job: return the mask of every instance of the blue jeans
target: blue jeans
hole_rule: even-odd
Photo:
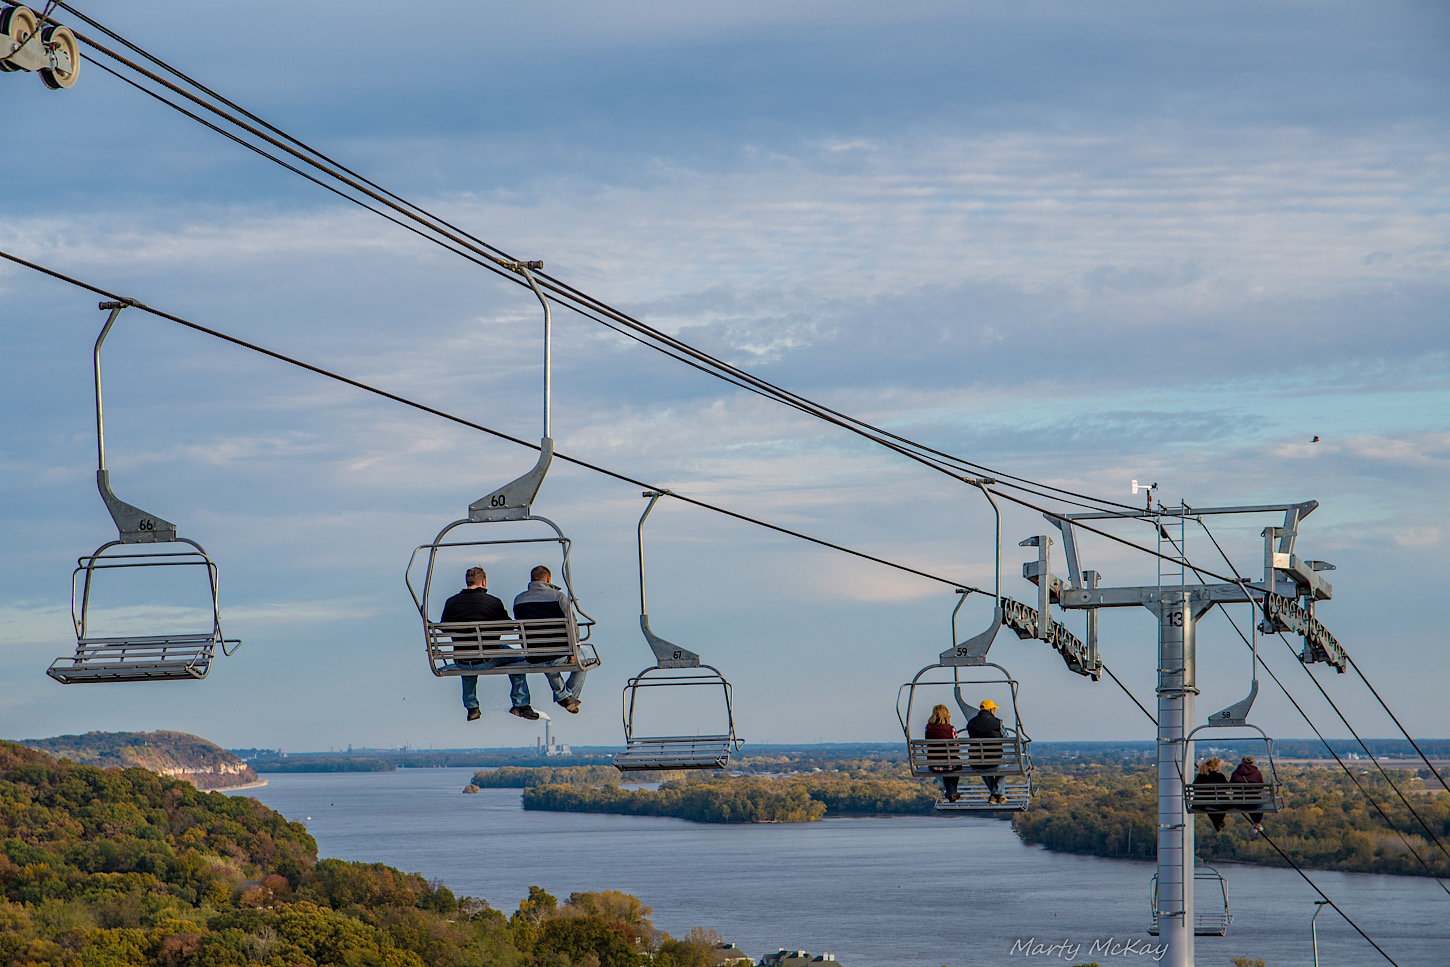
[[[510,674],[510,699],[512,707],[529,706],[531,699],[525,674]],[[462,699],[466,709],[476,709],[480,707],[477,695],[477,675],[462,675],[461,679],[462,683]],[[520,662],[522,658],[497,658],[474,662],[461,661],[457,663],[460,667],[478,667],[482,669],[496,668]]]
[[[546,679],[551,687],[555,703],[561,703],[565,698],[572,697],[577,701],[580,697],[587,672],[582,669],[571,672],[566,682],[563,676],[557,672],[545,672]],[[568,658],[561,658],[547,664],[552,665],[568,662]],[[537,667],[549,667],[546,665]]]
[[[1002,777],[998,775],[983,775],[982,778],[990,795],[1001,795],[1002,781]]]

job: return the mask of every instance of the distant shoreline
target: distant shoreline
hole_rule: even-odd
[[[223,787],[204,791],[227,793],[249,790],[264,787],[270,785],[267,779],[259,779],[255,781],[240,785]]]

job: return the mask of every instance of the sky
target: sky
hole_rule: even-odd
[[[429,4],[422,20],[377,2],[217,5],[144,0],[79,9],[291,133],[553,275],[768,380],[992,469],[1128,503],[1133,479],[1193,506],[1319,500],[1300,532],[1299,555],[1336,564],[1320,615],[1414,735],[1450,736],[1443,696],[1444,619],[1433,587],[1450,564],[1450,59],[1450,14],[1442,3],[1233,2],[1172,8],[1150,2],[601,4]],[[484,680],[482,720],[466,723],[454,680],[431,676],[403,573],[410,554],[480,497],[531,467],[534,453],[127,310],[105,346],[107,453],[116,494],[177,524],[219,562],[224,629],[244,644],[199,683],[60,686],[42,672],[73,647],[67,578],[76,560],[116,534],[97,493],[90,350],[103,319],[93,295],[6,263],[0,277],[0,623],[0,736],[19,738],[103,730],[183,729],[235,748],[531,746],[541,729],[508,716],[503,682]],[[0,250],[528,440],[541,434],[541,311],[531,295],[260,159],[87,64],[73,89],[50,92],[30,73],[0,77],[6,191]],[[956,581],[989,587],[995,555],[990,510],[978,492],[827,425],[741,392],[558,309],[552,430],[559,452]],[[896,689],[951,643],[952,588],[665,500],[645,529],[653,630],[701,655],[734,683],[736,727],[746,742],[884,741],[898,736]],[[652,659],[640,633],[635,538],[640,489],[556,462],[534,506],[572,537],[574,585],[603,660],[571,717],[532,687],[563,743],[621,744],[621,687]],[[990,654],[1020,682],[1020,724],[1034,739],[1150,739],[1152,725],[1116,685],[1073,676],[1044,644],[1002,633]],[[1261,654],[1326,735],[1348,733],[1307,677],[1313,674],[1364,736],[1397,734],[1357,677],[1301,667],[1283,641],[1265,640]],[[174,582],[118,577],[97,602],[121,630],[195,619],[205,596]],[[1219,608],[1199,628],[1200,717],[1245,695],[1251,656]],[[1128,608],[1102,614],[1102,656],[1135,695],[1152,705],[1155,620]],[[1035,511],[1006,508],[1001,553],[1005,593],[1034,602],[1017,541],[1052,529]],[[1112,586],[1154,582],[1152,558],[1092,537],[1082,560]],[[1262,515],[1210,525],[1240,572],[1260,573]],[[1252,717],[1273,735],[1307,737],[1311,729],[1267,677]],[[535,549],[479,553],[504,600],[521,590]],[[668,724],[687,732],[720,710],[687,702]],[[1189,555],[1222,564],[1203,530],[1189,527]],[[970,597],[958,628],[986,626],[986,598]],[[1119,522],[1114,532],[1150,544],[1152,528]]]

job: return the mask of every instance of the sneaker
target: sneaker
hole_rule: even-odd
[[[481,716],[481,710],[478,708],[467,708],[467,721],[473,721],[478,720]]]
[[[960,801],[960,794],[953,794],[949,796],[948,795],[947,800],[954,803]]]
[[[536,720],[540,718],[539,713],[533,710],[531,706],[526,705],[522,706],[514,706],[509,710],[511,714],[527,720]]]
[[[579,700],[572,696],[567,696],[564,698],[555,702],[571,714],[578,714],[581,704]]]
[[[1253,823],[1253,830],[1256,832],[1263,832],[1263,827],[1261,823]]]

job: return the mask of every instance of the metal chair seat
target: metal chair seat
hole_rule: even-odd
[[[1030,779],[1003,777],[1000,788],[1006,803],[988,803],[989,793],[984,784],[973,780],[972,775],[964,775],[958,789],[959,798],[955,803],[941,797],[935,804],[935,809],[942,813],[1010,811],[1024,811],[1030,808],[1032,785]]]
[[[1220,783],[1216,782],[1200,784],[1189,783],[1185,785],[1185,797],[1188,810],[1195,813],[1212,812],[1277,812],[1283,808],[1283,801],[1274,783]]]
[[[1206,913],[1200,913],[1195,910],[1194,921],[1194,935],[1201,937],[1223,937],[1227,935],[1231,917],[1227,912],[1217,911]],[[1149,923],[1147,933],[1151,936],[1156,937],[1160,935],[1159,926],[1156,920]]]
[[[435,676],[519,674],[533,668],[552,671],[586,670],[601,664],[592,646],[581,644],[577,623],[571,619],[535,618],[476,622],[427,622],[426,629],[430,663]],[[505,663],[486,667],[474,664],[500,660]]]
[[[612,759],[613,766],[621,772],[678,769],[722,769],[726,767],[729,757],[735,746],[734,736],[727,734],[714,735],[646,737],[629,739],[625,752],[615,754]]]
[[[944,775],[1001,774],[1026,775],[1025,763],[1021,744],[1014,736],[999,738],[909,739],[908,748],[911,771],[915,777],[934,778]]]
[[[205,678],[216,648],[223,641],[218,634],[198,634],[95,638],[79,638],[75,656],[58,658],[46,671],[49,676],[64,684],[97,681],[188,680]]]

